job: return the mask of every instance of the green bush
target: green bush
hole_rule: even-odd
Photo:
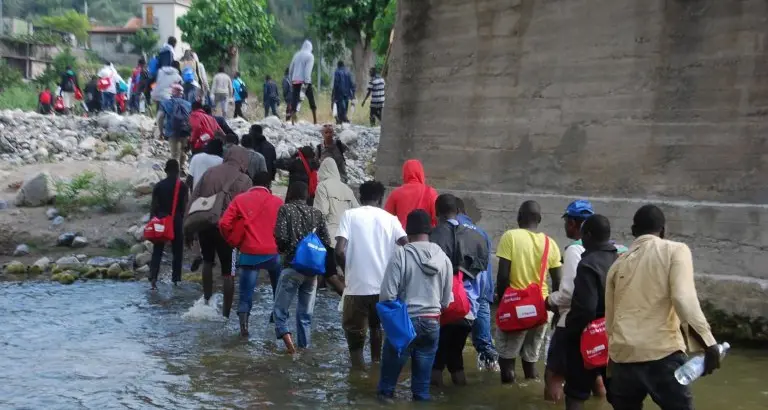
[[[37,93],[31,86],[17,85],[0,91],[0,109],[21,109],[27,111],[35,111],[37,108]]]
[[[34,82],[43,87],[50,87],[55,88],[59,82],[62,74],[68,66],[72,67],[76,74],[80,74],[78,72],[79,65],[76,57],[71,52],[71,48],[67,48],[53,58],[52,64],[48,66],[42,74],[35,78]],[[82,78],[78,78],[80,84],[83,88]]]
[[[69,181],[60,179],[55,181],[56,190],[55,205],[62,215],[67,216],[77,212],[83,207],[100,207],[107,212],[113,212],[117,210],[121,201],[130,188],[127,183],[120,181],[110,181],[103,169],[100,175],[90,171],[85,171],[72,177]]]
[[[4,60],[0,60],[0,90],[11,87],[17,86],[22,84],[22,73],[18,70],[13,68],[6,64]]]

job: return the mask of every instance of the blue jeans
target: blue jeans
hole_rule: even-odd
[[[337,108],[337,124],[345,123],[349,122],[347,114],[348,112],[349,99],[345,98],[342,98],[335,101]]]
[[[265,114],[264,116],[265,118],[269,116],[270,110],[274,116],[279,116],[277,110],[277,101],[273,100],[269,100],[271,101],[265,101],[264,104],[264,110]]]
[[[103,92],[101,97],[102,101],[102,110],[107,111],[115,111],[115,93]]]
[[[311,336],[311,321],[316,298],[317,276],[303,274],[287,266],[280,274],[275,297],[273,314],[275,322],[276,338],[280,339],[286,334],[291,333],[287,323],[290,316],[288,311],[294,299],[298,293],[298,300],[296,312],[297,332],[296,343],[297,347],[306,348],[310,346]]]
[[[398,378],[403,367],[408,359],[411,358],[412,373],[411,378],[411,389],[414,402],[430,400],[429,388],[433,363],[437,352],[440,329],[438,318],[427,318],[413,317],[412,321],[417,336],[399,357],[395,349],[385,337],[381,366],[380,379],[377,389],[379,395],[389,398],[393,397]]]
[[[471,336],[473,345],[478,353],[478,359],[486,363],[496,362],[498,359],[498,354],[493,344],[491,333],[491,316],[490,303],[482,298],[478,298],[478,310],[476,315],[476,319],[473,323]]]
[[[241,268],[241,274],[239,280],[239,298],[238,313],[250,313],[252,306],[253,294],[257,283],[258,275],[261,269],[268,270],[274,298],[281,267],[279,263],[279,256],[274,258],[255,266],[245,266]]]

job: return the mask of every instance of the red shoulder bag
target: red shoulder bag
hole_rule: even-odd
[[[171,214],[163,218],[159,218],[156,216],[150,219],[144,229],[144,239],[155,243],[171,242],[175,238],[174,229],[174,221],[177,205],[179,192],[181,185],[181,181],[177,180],[174,192]]]
[[[510,332],[526,330],[548,323],[548,316],[542,291],[543,282],[547,266],[550,243],[549,237],[545,236],[545,244],[540,266],[539,279],[539,283],[533,283],[524,289],[515,289],[510,286],[506,289],[498,307],[496,315],[496,322],[499,329],[505,332]]]
[[[589,323],[587,327],[583,330],[580,341],[580,348],[585,368],[592,369],[607,366],[609,357],[608,346],[608,338],[606,330],[605,318],[599,318]]]
[[[310,196],[314,196],[318,185],[318,178],[317,171],[311,170],[308,162],[300,150],[298,154],[301,161],[308,176],[309,181],[308,185],[309,191]]]

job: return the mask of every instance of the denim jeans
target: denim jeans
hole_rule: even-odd
[[[493,344],[493,340],[491,334],[491,316],[490,303],[482,298],[478,298],[478,310],[476,315],[476,319],[473,324],[471,336],[473,344],[478,354],[478,359],[487,364],[498,361],[498,354]]]
[[[115,93],[103,92],[101,93],[102,105],[102,110],[107,111],[115,111]]]
[[[349,99],[345,98],[341,98],[337,100],[336,99],[335,103],[337,107],[337,124],[341,124],[346,122],[349,123],[348,117],[348,113]]]
[[[264,118],[268,117],[270,112],[275,116],[278,116],[277,105],[277,101],[273,100],[269,101],[265,101],[264,104],[264,111],[265,113]]]
[[[239,298],[238,313],[250,313],[253,305],[253,295],[257,282],[259,271],[263,269],[268,271],[273,292],[274,299],[278,279],[281,267],[280,268],[279,257],[276,256],[272,259],[255,266],[245,266],[241,268],[241,274],[239,280]]]
[[[298,300],[296,312],[296,346],[302,348],[310,347],[311,335],[311,321],[315,303],[317,282],[317,275],[305,275],[287,266],[280,274],[275,297],[273,314],[275,322],[276,338],[280,339],[286,334],[291,333],[287,323],[290,316],[288,311],[294,299],[298,293]]]
[[[377,389],[379,395],[386,397],[393,397],[398,378],[403,367],[409,358],[411,358],[412,373],[411,378],[411,389],[414,401],[423,401],[430,400],[429,386],[431,377],[432,367],[437,350],[440,330],[439,320],[435,318],[427,318],[413,317],[412,321],[417,336],[399,357],[394,347],[385,339],[383,350],[379,384]]]

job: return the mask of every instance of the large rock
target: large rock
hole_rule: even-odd
[[[29,255],[30,251],[30,249],[28,245],[24,244],[19,244],[16,248],[13,253],[13,256],[24,256]]]
[[[78,145],[81,150],[88,151],[93,151],[97,148],[96,147],[99,142],[100,141],[95,138],[90,136],[85,138]]]
[[[86,264],[93,267],[100,268],[105,268],[117,263],[118,265],[122,259],[101,256],[97,256],[91,258],[87,260]]]
[[[48,172],[41,172],[30,177],[24,181],[16,197],[16,206],[42,206],[49,203],[55,198],[56,192],[56,188],[53,180],[51,176]]]
[[[61,268],[78,267],[82,264],[80,261],[77,257],[73,256],[66,256],[59,258],[56,262],[56,266]]]
[[[48,270],[50,266],[51,262],[49,258],[47,257],[43,257],[34,262],[32,266],[37,266],[43,272]]]
[[[163,179],[163,175],[159,172],[153,169],[139,168],[134,176],[131,180],[131,185],[134,192],[139,195],[146,195],[151,194],[156,184]]]
[[[136,267],[141,267],[147,265],[151,262],[152,257],[151,253],[147,252],[145,252],[136,256],[135,263]]]
[[[270,116],[266,118],[264,118],[261,122],[262,127],[267,127],[275,129],[284,127],[282,122],[278,117],[274,116]]]
[[[18,261],[12,261],[5,265],[3,271],[7,274],[17,275],[26,273],[27,267],[22,263]]]

